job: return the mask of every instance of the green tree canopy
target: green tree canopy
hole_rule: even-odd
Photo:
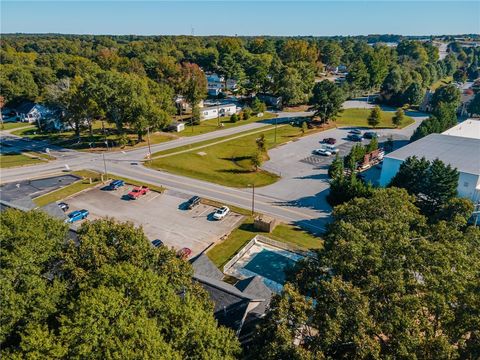
[[[317,116],[321,118],[322,122],[327,122],[330,120],[334,120],[341,110],[342,104],[345,98],[342,89],[335,84],[327,80],[325,80],[315,84],[312,97],[310,101],[312,108],[315,112],[314,116]]]
[[[191,358],[200,359],[234,359],[240,350],[237,341],[231,330],[218,327],[212,313],[212,306],[202,288],[191,280],[192,270],[189,263],[177,258],[173,250],[152,247],[141,230],[128,223],[120,224],[110,220],[89,221],[80,228],[77,241],[67,239],[67,226],[39,212],[24,213],[14,210],[7,210],[0,213],[2,229],[0,258],[2,265],[0,282],[2,291],[1,341],[3,358],[50,358],[135,359],[154,358],[177,359]]]

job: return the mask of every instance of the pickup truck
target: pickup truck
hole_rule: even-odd
[[[146,186],[137,186],[139,187],[134,187],[127,195],[130,199],[135,200],[142,196],[146,194],[150,191],[148,187]]]

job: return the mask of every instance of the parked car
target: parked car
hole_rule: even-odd
[[[333,145],[330,145],[326,144],[328,145],[324,145],[323,144],[322,149],[325,149],[332,154],[337,154],[339,151],[339,149]]]
[[[69,210],[69,206],[68,204],[64,202],[59,202],[61,203],[58,203],[59,208],[64,212],[68,211]]]
[[[64,221],[67,223],[71,223],[82,220],[87,218],[89,214],[89,211],[85,209],[81,209],[83,210],[78,210],[74,211],[69,214],[68,213],[68,218]]]
[[[357,129],[354,129],[348,132],[351,134],[361,135],[362,134],[361,130]]]
[[[152,241],[152,245],[157,248],[163,246],[164,244],[161,240],[157,239],[156,239]]]
[[[128,197],[133,200],[135,200],[142,196],[147,194],[150,191],[148,187],[146,186],[137,186],[139,187],[135,187],[128,193]]]
[[[177,256],[181,259],[186,260],[191,255],[192,251],[190,248],[184,247],[177,252]]]
[[[369,132],[365,132],[363,135],[363,136],[365,139],[369,139],[378,138],[378,134],[376,132],[370,131]]]
[[[216,220],[220,220],[224,218],[230,211],[230,209],[226,206],[222,206],[221,208],[217,209],[215,213],[213,214],[213,218]]]
[[[336,143],[336,139],[335,138],[331,138],[332,137],[328,138],[324,138],[321,142],[325,144],[335,145],[334,144]]]
[[[332,153],[326,149],[324,148],[319,148],[321,149],[316,149],[312,152],[316,155],[329,156],[333,155],[332,154]]]
[[[194,196],[188,200],[188,209],[192,209],[196,206],[200,204],[200,197],[196,196]]]
[[[364,138],[360,135],[356,134],[349,134],[347,137],[347,139],[355,142],[361,142],[363,139]]]
[[[123,180],[112,180],[110,184],[109,185],[109,189],[111,190],[115,190],[119,188],[124,186],[125,184]]]

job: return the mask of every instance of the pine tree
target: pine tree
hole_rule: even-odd
[[[379,106],[377,106],[372,109],[370,114],[368,118],[368,124],[374,128],[380,123],[381,117],[381,110]]]
[[[398,108],[395,113],[395,114],[392,119],[392,123],[398,128],[400,126],[404,119],[405,114],[403,109],[402,108]]]

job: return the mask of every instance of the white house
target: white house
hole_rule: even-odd
[[[448,130],[441,134],[431,134],[386,155],[383,162],[382,170],[379,182],[381,186],[385,186],[389,184],[391,180],[398,172],[401,164],[409,157],[414,156],[420,158],[424,157],[430,161],[438,159],[450,165],[458,170],[459,174],[459,180],[457,190],[459,196],[471,199],[475,203],[480,203],[480,120],[469,119]]]
[[[229,79],[225,80],[224,76],[221,76],[215,73],[212,73],[207,75],[207,86],[209,94],[214,92],[216,90],[218,96],[218,92],[222,92],[221,91],[226,89],[232,91],[236,91],[238,86],[238,81],[235,79]]]
[[[230,116],[236,113],[237,109],[236,105],[234,104],[221,104],[217,105],[208,107],[204,107],[200,109],[201,120],[206,120],[215,118],[220,117]]]

